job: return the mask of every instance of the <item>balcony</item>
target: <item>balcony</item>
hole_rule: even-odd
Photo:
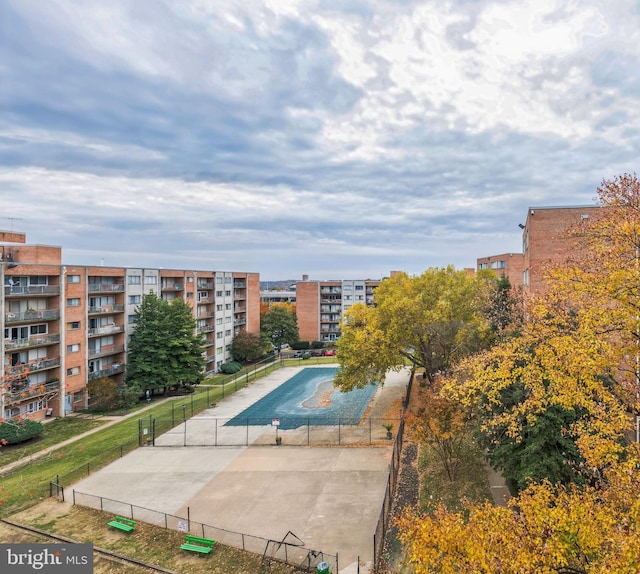
[[[322,294],[341,294],[341,288],[339,287],[321,287],[320,292]]]
[[[105,293],[120,292],[124,292],[124,284],[120,283],[90,283],[88,286],[88,291],[92,293],[104,292]]]
[[[88,355],[89,358],[93,358],[103,356],[120,353],[124,352],[124,345],[103,345],[98,349],[93,349],[89,348]]]
[[[247,309],[245,305],[235,305],[233,310],[235,314],[236,313],[242,313],[246,312]]]
[[[234,288],[239,289],[246,288],[246,282],[244,281],[236,281],[238,280],[234,281],[233,286]]]
[[[215,331],[215,326],[211,325],[207,325],[203,326],[197,327],[197,333],[206,333],[210,332]]]
[[[92,306],[88,308],[88,314],[104,314],[116,312],[124,312],[124,305],[111,304],[111,305],[96,306]]]
[[[234,326],[243,325],[245,325],[247,322],[246,318],[239,318],[234,320]]]
[[[60,318],[60,311],[56,309],[57,310],[34,310],[17,313],[8,312],[5,316],[5,323],[14,323],[25,322],[34,320],[41,321],[56,320]]]
[[[23,286],[15,285],[13,286],[5,286],[5,296],[10,297],[29,295],[60,295],[60,285],[43,285]]]
[[[105,368],[92,372],[88,374],[88,380],[92,380],[104,377],[110,376],[124,372],[124,365],[121,363],[113,363],[113,364]]]
[[[208,297],[198,297],[197,304],[200,305],[206,305],[212,303],[212,299],[211,301]]]
[[[10,376],[17,376],[27,372],[37,372],[60,366],[60,358],[53,358],[51,359],[41,359],[29,362],[29,363],[10,366],[6,368],[6,373]]]
[[[197,290],[211,290],[215,287],[213,282],[202,282],[198,281],[197,284]]]
[[[59,343],[60,339],[60,334],[53,334],[51,335],[38,335],[22,339],[5,340],[5,350],[10,350],[22,348],[27,348]]]
[[[91,337],[102,335],[106,335],[123,332],[123,326],[113,324],[115,325],[110,325],[94,328],[88,329],[88,336]]]
[[[26,400],[49,395],[51,397],[58,393],[60,385],[59,381],[47,383],[38,383],[29,385],[25,385],[19,388],[13,388],[5,394],[5,406],[22,402]]]
[[[184,289],[184,284],[178,283],[163,283],[161,286],[161,291],[183,291]]]
[[[234,301],[241,301],[246,300],[246,294],[242,293],[234,293],[234,298],[233,296]]]

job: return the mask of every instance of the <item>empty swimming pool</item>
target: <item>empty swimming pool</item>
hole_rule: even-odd
[[[290,378],[277,388],[226,423],[231,426],[270,424],[273,419],[279,419],[281,430],[293,429],[306,424],[321,425],[350,424],[358,424],[378,386],[371,385],[345,393],[333,387],[333,380],[337,369],[333,367],[325,368],[306,368]]]

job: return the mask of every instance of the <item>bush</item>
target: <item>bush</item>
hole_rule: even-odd
[[[225,374],[232,374],[236,373],[240,371],[242,367],[241,367],[240,363],[233,361],[225,363],[220,366],[220,371]]]
[[[31,439],[43,433],[44,427],[40,422],[29,420],[31,419],[17,420],[13,419],[0,424],[0,443],[11,444],[17,444]]]
[[[310,345],[308,341],[297,341],[295,342],[290,345],[292,349],[297,350],[304,350],[309,349]]]
[[[321,341],[313,341],[311,344],[311,348],[316,349],[321,349],[324,347],[324,343]]]

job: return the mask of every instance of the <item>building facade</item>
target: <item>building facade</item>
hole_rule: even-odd
[[[522,253],[504,253],[506,254],[495,255],[487,257],[477,258],[476,270],[490,269],[494,271],[500,276],[506,277],[509,281],[512,287],[516,288],[522,286],[523,282],[524,261],[524,257]]]
[[[351,280],[315,281],[307,279],[296,283],[296,311],[300,340],[330,342],[337,340],[341,334],[340,324],[344,312],[354,304],[361,303],[368,305],[374,305],[374,291],[381,282],[377,280]]]
[[[2,346],[0,350],[4,369],[0,391],[0,419],[28,416],[37,419],[84,409],[88,406],[87,381],[107,377],[123,384],[128,340],[135,329],[136,309],[145,294],[156,293],[166,301],[181,297],[192,307],[197,330],[205,339],[207,373],[216,372],[223,363],[231,359],[230,347],[234,336],[241,331],[258,333],[260,326],[260,304],[259,277],[258,273],[63,265],[61,247],[28,245],[24,234],[0,231],[0,283],[4,286],[0,298],[0,318],[3,330]]]

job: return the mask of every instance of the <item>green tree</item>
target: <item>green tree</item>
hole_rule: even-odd
[[[464,271],[458,271],[451,266],[445,268],[431,268],[419,276],[411,277],[403,273],[395,275],[381,282],[375,293],[375,306],[366,308],[355,304],[345,315],[342,327],[342,335],[338,342],[338,357],[341,367],[336,382],[345,391],[371,382],[383,381],[387,370],[401,367],[409,361],[415,366],[423,367],[428,380],[432,385],[438,373],[446,372],[457,360],[487,345],[490,339],[490,325],[485,315],[487,284],[491,276],[483,273],[471,277]]]
[[[126,384],[138,388],[141,392],[161,388],[197,385],[202,381],[205,363],[203,338],[196,334],[196,323],[190,306],[180,298],[168,303],[152,293],[143,296],[142,302],[136,310],[136,328],[131,338],[129,346],[126,376]]]
[[[274,305],[267,314],[261,315],[261,332],[266,336],[279,354],[283,344],[293,345],[299,338],[296,314],[289,312],[284,306]]]
[[[235,335],[231,347],[231,353],[236,361],[243,362],[251,362],[258,359],[271,350],[271,346],[269,341],[264,334],[249,333],[242,331]]]

